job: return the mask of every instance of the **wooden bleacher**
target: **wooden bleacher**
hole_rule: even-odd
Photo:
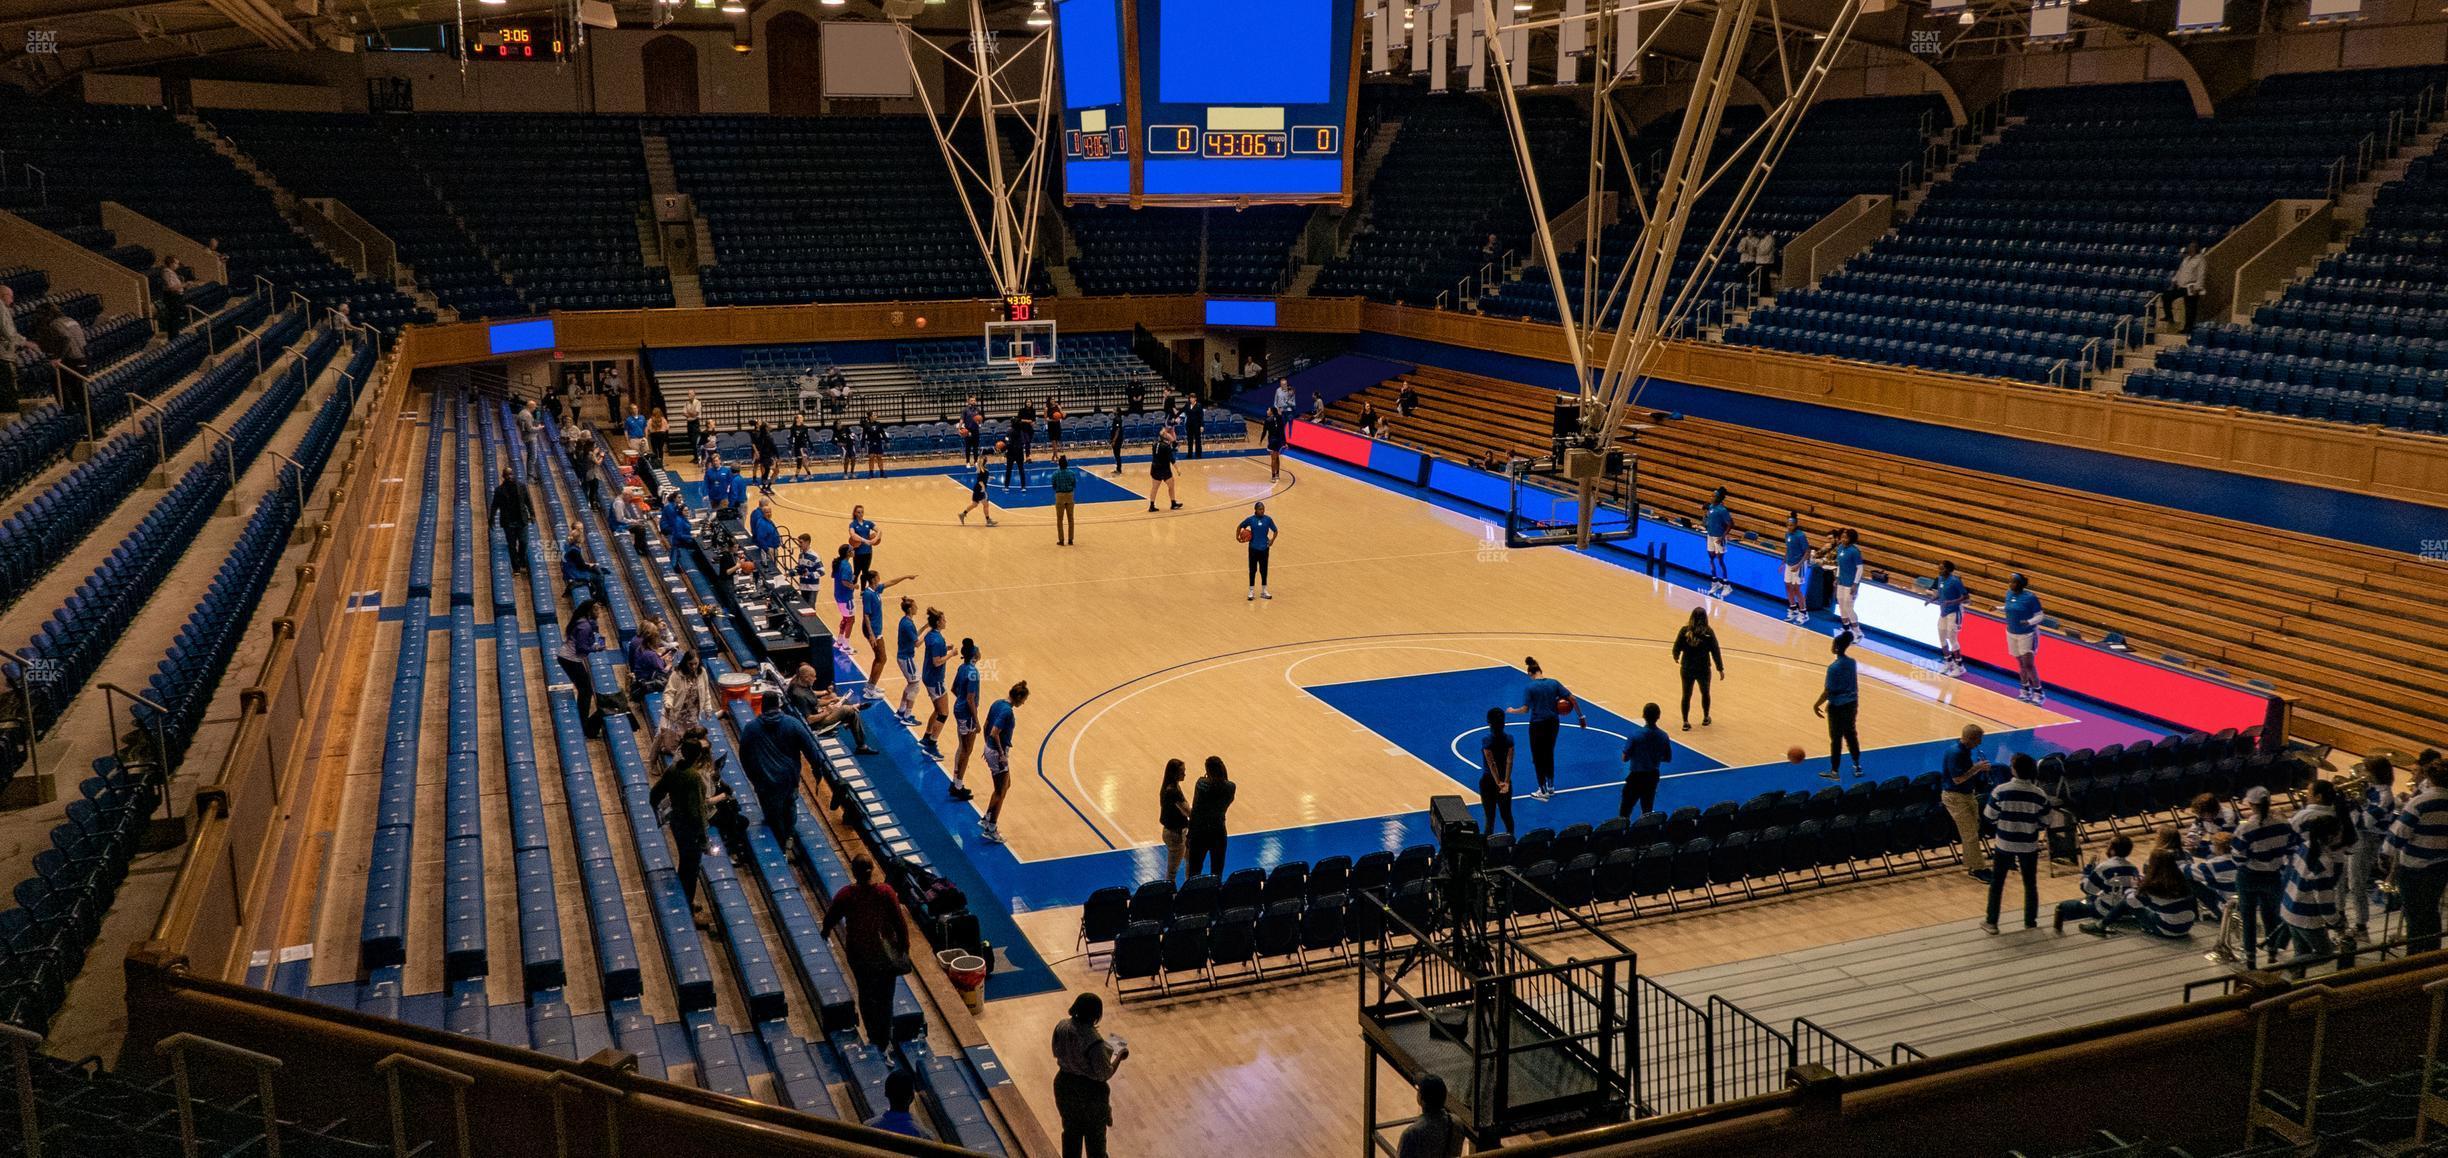
[[[2294,734],[2354,751],[2414,751],[2448,736],[2448,612],[2435,597],[2448,587],[2448,566],[2404,554],[1702,419],[1662,423],[1642,437],[1641,500],[1666,515],[1695,518],[1716,486],[1728,486],[1737,529],[1774,537],[1788,510],[1799,510],[1816,544],[1841,524],[1859,528],[1867,560],[1903,584],[1951,557],[1984,607],[2001,598],[2007,574],[2024,572],[2060,624],[2094,640],[2107,630],[2122,631],[2140,654],[2175,653],[2200,666],[2267,681],[2296,700]],[[1400,381],[1414,385],[1421,405],[1413,419],[1394,422],[1393,438],[1445,456],[1473,460],[1491,449],[1543,455],[1552,414],[1550,390],[1424,366],[1331,407],[1330,419],[1349,425],[1365,399],[1390,418]]]

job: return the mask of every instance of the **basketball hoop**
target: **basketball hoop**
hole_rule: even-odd
[[[1013,360],[1019,378],[1033,378],[1036,359],[1034,354],[1026,353],[1016,354]]]

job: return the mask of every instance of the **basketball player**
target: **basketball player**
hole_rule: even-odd
[[[920,664],[922,647],[920,632],[915,615],[916,601],[907,595],[899,600],[901,615],[897,625],[896,644],[896,659],[905,684],[895,717],[906,726],[916,726],[921,722],[912,710],[922,681]]]
[[[1270,406],[1262,420],[1262,430],[1264,442],[1269,454],[1270,464],[1270,481],[1280,480],[1282,457],[1286,442],[1286,430],[1287,416],[1284,411]]]
[[[865,416],[861,425],[862,440],[865,444],[869,463],[869,477],[882,477],[885,472],[884,462],[887,438],[885,426],[871,410]]]
[[[1939,613],[1938,630],[1942,674],[1957,676],[1965,674],[1964,658],[1960,650],[1960,632],[1968,596],[1964,583],[1957,574],[1955,564],[1949,560],[1940,562],[1934,592]]]
[[[2010,577],[2008,594],[2000,609],[2004,619],[2009,654],[2017,661],[2021,686],[2020,698],[2036,704],[2045,700],[2045,689],[2037,668],[2037,632],[2042,610],[2040,599],[2028,589],[2028,579],[2016,572]]]
[[[1008,792],[1012,744],[1016,723],[1016,709],[1025,704],[1031,692],[1025,680],[1011,685],[1006,698],[995,701],[987,711],[983,733],[985,746],[984,761],[992,779],[992,790],[985,816],[981,819],[980,836],[986,842],[1000,844],[1005,840],[999,829],[999,814]]]
[[[951,685],[951,696],[954,725],[957,738],[956,752],[950,772],[951,780],[950,795],[954,800],[968,800],[974,795],[965,782],[967,765],[974,749],[980,725],[979,704],[982,682],[977,663],[982,651],[972,638],[963,637],[959,647],[960,664],[954,674]]]
[[[1174,481],[1175,439],[1171,426],[1161,429],[1154,445],[1151,463],[1151,477],[1152,483],[1148,510],[1152,513],[1159,510],[1155,496],[1161,491],[1170,501],[1170,510],[1179,510],[1182,506],[1178,499]]]
[[[1731,594],[1732,588],[1726,563],[1726,546],[1731,527],[1731,514],[1726,502],[1727,488],[1719,487],[1714,492],[1703,516],[1704,529],[1706,537],[1709,574],[1709,593],[1722,596]]]
[[[1265,502],[1255,502],[1253,514],[1242,521],[1237,528],[1237,537],[1248,546],[1248,564],[1249,600],[1273,599],[1268,585],[1270,548],[1280,533],[1276,522],[1266,514]]]
[[[805,475],[807,471],[807,459],[812,446],[812,435],[805,423],[804,414],[794,414],[789,435],[789,447],[794,460],[795,475]]]
[[[843,543],[837,547],[837,553],[831,565],[831,575],[833,583],[833,599],[839,612],[839,622],[835,634],[836,639],[846,646],[854,621],[855,591],[859,572],[853,560],[851,544]]]
[[[1808,534],[1802,529],[1797,511],[1789,512],[1784,540],[1783,577],[1788,598],[1787,619],[1798,624],[1807,624],[1809,620],[1805,591],[1810,554]]]
[[[983,508],[986,527],[998,526],[988,495],[988,468],[985,457],[981,454],[974,468],[969,505],[960,512],[959,519],[964,525],[969,512]],[[1003,449],[1003,444],[999,441],[995,446],[998,452]]]
[[[857,572],[862,574],[873,568],[874,548],[880,543],[881,535],[880,530],[874,522],[867,518],[863,504],[856,504],[853,509],[848,527],[849,540],[853,553],[853,562]]]
[[[866,676],[869,703],[882,703],[879,682],[886,656],[883,621],[883,593],[887,588],[914,579],[916,575],[906,575],[888,580],[881,578],[878,572],[868,569],[861,572],[860,607],[862,615],[861,630],[869,646],[871,657]],[[907,623],[906,610],[910,601],[904,598],[904,623]]]
[[[932,706],[920,747],[928,756],[942,759],[937,737],[951,715],[946,666],[950,655],[950,647],[942,633],[946,617],[941,610],[931,607],[925,612],[926,630],[922,643],[921,678]]]
[[[836,416],[832,431],[833,438],[842,458],[842,478],[846,480],[854,476],[856,468],[857,452],[857,435],[855,429],[846,417]]]
[[[1835,587],[1838,615],[1844,631],[1858,635],[1860,630],[1854,607],[1862,566],[1862,555],[1858,545],[1858,531],[1848,527],[1839,530],[1836,535],[1837,544],[1834,553]]]
[[[1854,640],[1852,633],[1840,631],[1832,641],[1833,660],[1826,669],[1822,692],[1814,702],[1813,712],[1827,721],[1831,747],[1828,769],[1820,774],[1823,779],[1840,780],[1840,756],[1848,744],[1852,753],[1855,778],[1863,777],[1861,746],[1857,725],[1859,688],[1857,663],[1847,654]]]
[[[1587,728],[1586,715],[1561,682],[1545,676],[1535,657],[1525,657],[1524,666],[1531,678],[1524,692],[1524,704],[1507,709],[1508,714],[1526,714],[1529,718],[1529,735],[1537,786],[1531,794],[1534,799],[1545,801],[1553,799],[1555,748],[1560,729],[1560,713],[1568,707],[1575,712],[1579,727]]]
[[[1118,477],[1123,473],[1122,462],[1125,440],[1125,428],[1123,415],[1116,413],[1112,418],[1110,433],[1110,447],[1113,460],[1113,474]]]
[[[976,396],[970,396],[964,404],[959,425],[963,439],[964,464],[976,463],[980,456],[980,441],[983,419],[983,411]]]
[[[1014,418],[1011,437],[997,443],[1004,456],[1003,485],[1007,488],[1015,488],[1025,490],[1028,485],[1026,463],[1029,445],[1025,419]]]

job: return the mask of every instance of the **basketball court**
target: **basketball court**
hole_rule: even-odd
[[[875,566],[886,576],[919,575],[894,591],[946,612],[946,638],[977,640],[987,701],[1025,678],[1033,697],[1020,713],[1013,787],[1002,818],[1007,846],[977,841],[975,819],[987,801],[982,759],[971,761],[976,801],[949,801],[946,772],[916,752],[913,736],[872,711],[884,757],[934,823],[909,822],[915,841],[939,832],[959,850],[929,848],[937,862],[964,857],[1013,911],[1078,904],[1092,890],[1163,873],[1157,802],[1164,762],[1222,756],[1240,787],[1231,815],[1230,866],[1250,867],[1434,841],[1425,812],[1430,796],[1457,793],[1473,804],[1487,708],[1519,705],[1531,655],[1580,699],[1589,724],[1563,727],[1554,800],[1534,800],[1524,718],[1516,715],[1516,822],[1522,831],[1614,817],[1623,770],[1617,754],[1646,702],[1659,702],[1676,751],[1656,802],[1663,810],[1825,786],[1826,726],[1812,713],[1835,624],[1826,614],[1805,629],[1745,596],[1729,602],[1639,571],[1634,556],[1606,549],[1506,548],[1495,519],[1295,452],[1271,481],[1265,457],[1238,450],[1179,463],[1182,511],[1148,512],[1145,456],[1127,459],[1119,476],[1101,452],[1081,464],[1077,547],[1056,547],[1043,459],[1027,489],[991,487],[1001,526],[961,525],[968,469],[933,465],[866,480],[823,475],[777,487],[777,521],[827,550],[858,503],[885,529]],[[1861,647],[1861,731],[1871,780],[1926,773],[1967,723],[1983,726],[1991,759],[2154,737],[2165,731],[2101,704],[2018,701],[2009,679],[1940,676],[1928,656],[1871,642]],[[1706,608],[1719,634],[1728,674],[1715,685],[1714,724],[1678,731],[1672,639],[1694,608]],[[1270,600],[1247,600],[1245,556],[1233,529],[1260,499],[1281,525]],[[897,702],[903,681],[888,663],[880,692]]]

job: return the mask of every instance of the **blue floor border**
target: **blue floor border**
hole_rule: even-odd
[[[1653,378],[1640,393],[1641,409],[1677,412],[1783,434],[2161,506],[2419,556],[2448,536],[2448,510],[2405,501],[2075,447]],[[1573,388],[1573,369],[1566,364],[1383,334],[1362,333],[1353,340],[1354,351],[1562,391]]]

